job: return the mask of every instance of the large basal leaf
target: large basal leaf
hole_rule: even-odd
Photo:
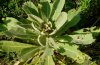
[[[40,2],[48,2],[46,1],[51,2],[51,0],[50,0],[40,0]]]
[[[40,60],[40,56],[38,54],[36,57],[35,55],[31,62],[32,63],[28,65],[33,65],[31,64],[35,65],[39,65]]]
[[[70,58],[77,62],[78,63],[83,63],[87,58],[89,61],[90,57],[89,56],[85,54],[78,50],[78,46],[74,45],[70,45],[66,43],[65,44],[63,43],[58,43],[59,48],[57,49],[58,51],[61,55],[65,55]]]
[[[68,12],[68,15],[64,13],[63,13],[62,17],[60,14],[57,20],[57,22],[55,22],[55,26],[57,29],[52,32],[51,35],[57,36],[58,34],[58,36],[65,32],[67,30],[71,27],[75,25],[80,21],[80,15],[79,14],[81,10],[80,8],[77,10],[73,9]],[[60,17],[60,18],[59,19],[59,17]],[[67,17],[68,17],[68,18],[67,19]],[[55,33],[56,33],[56,34],[55,35]]]
[[[6,35],[10,37],[23,39],[33,39],[37,37],[37,33],[34,32],[30,30],[24,30],[20,28],[16,27],[13,27],[13,29],[6,31],[5,34]]]
[[[4,40],[0,41],[0,49],[1,49],[6,52],[17,52],[17,53],[23,49],[31,47],[37,47],[30,44],[27,44],[18,42],[10,41],[2,41]]]
[[[90,27],[92,28],[83,28],[75,31],[71,34],[92,34],[94,38],[95,37],[98,36],[100,33],[100,28],[94,27]]]
[[[90,29],[84,28],[77,30],[71,33],[74,34],[87,34],[92,33],[88,30]]]
[[[81,8],[80,8],[77,10],[73,9],[68,11],[68,22],[66,26],[68,27],[66,28],[69,28],[77,24],[80,20],[80,16]]]
[[[45,22],[48,22],[50,16],[51,10],[51,6],[50,5],[52,4],[47,1],[45,2],[41,2],[41,6],[42,5],[40,9],[40,13],[42,18]]]
[[[56,37],[55,39],[51,37],[49,37],[48,40],[49,46],[54,48],[54,49],[58,48],[58,47],[55,41]],[[56,41],[57,41],[57,40],[56,39]]]
[[[53,60],[52,56],[48,55],[49,56],[45,56],[45,58],[40,65],[55,65],[54,61]]]
[[[37,53],[39,53],[40,50],[42,50],[42,47],[29,47],[31,48],[26,48],[21,51],[20,56],[19,62],[20,60],[20,62],[24,62],[31,58]]]
[[[26,18],[30,21],[34,22],[35,21],[39,24],[43,23],[44,21],[40,18],[37,16],[32,14],[28,14],[28,18]]]
[[[76,34],[74,35],[68,35],[74,40],[71,41],[72,43],[81,44],[85,45],[93,43],[95,40],[95,38],[94,40],[92,34]]]
[[[53,4],[52,9],[51,16],[50,17],[52,21],[58,20],[57,19],[61,12],[63,8],[65,1],[66,0],[55,0]]]
[[[62,12],[59,16],[55,23],[56,30],[58,30],[62,27],[64,26],[64,25],[67,21],[67,13],[66,12]]]
[[[73,40],[70,36],[66,35],[62,36],[59,36],[55,38],[58,42],[67,43],[72,41]]]
[[[54,23],[56,28],[55,29],[51,34],[51,35],[55,34],[59,34],[63,31],[61,30],[66,26],[64,25],[68,22],[67,19],[67,13],[66,12],[62,12],[59,16],[58,18]],[[60,32],[60,33],[59,33],[59,32]]]
[[[7,23],[7,26],[6,26],[8,30],[6,31],[5,32],[6,35],[8,36],[20,38],[27,39],[25,38],[29,39],[33,38],[37,36],[37,33],[33,32],[33,30],[27,29],[26,29],[18,24],[19,21],[17,19],[9,17],[7,17],[5,22]]]
[[[38,10],[36,6],[30,1],[26,2],[25,2],[22,7],[24,11],[28,14],[33,14],[37,16],[38,16]]]
[[[6,19],[4,20],[6,24],[7,30],[13,29],[13,27],[19,27],[25,29],[17,24],[19,24],[19,21],[16,19],[12,17],[6,17]]]
[[[81,10],[80,7],[79,9],[75,10],[77,9],[72,9],[68,11],[68,21],[70,21],[74,18],[75,18],[76,15],[80,14]]]
[[[68,22],[66,26],[67,26],[67,29],[74,26],[79,22],[81,18],[80,19],[80,15],[76,15],[72,20]]]
[[[9,30],[13,28],[11,27],[15,27],[18,26],[18,22],[20,22],[16,19],[11,17],[6,17],[6,19],[4,20],[7,25],[7,29]]]
[[[47,44],[43,54],[40,58],[41,58],[40,65],[55,65],[54,61],[53,60],[53,56],[52,58],[53,54],[53,50],[54,52],[53,48],[50,48],[48,44]],[[49,39],[48,42],[49,44]]]
[[[75,10],[73,9],[69,11],[67,17],[68,17],[66,22],[65,23],[62,27],[61,30],[60,30],[56,32],[57,34],[55,35],[59,35],[58,36],[65,32],[66,31],[71,27],[76,25],[80,20],[80,14],[79,16],[80,10],[81,9]],[[63,16],[62,19],[64,19]],[[60,24],[59,23],[59,25],[60,25]]]
[[[92,37],[96,37],[99,36],[100,32],[100,28],[94,27],[90,27],[92,28],[88,28],[92,34],[94,36]]]

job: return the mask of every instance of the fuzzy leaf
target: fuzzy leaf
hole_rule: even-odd
[[[0,49],[1,49],[6,52],[18,52],[22,50],[23,49],[31,47],[37,47],[30,44],[27,44],[18,42],[10,41],[6,41],[2,40],[1,42],[0,40]]]
[[[30,21],[34,22],[35,21],[40,24],[44,22],[42,19],[37,16],[32,14],[28,14],[28,18],[26,18]]]
[[[40,2],[48,2],[46,1],[51,2],[51,0],[50,0],[40,0]]]
[[[80,19],[80,15],[76,15],[72,20],[68,22],[66,26],[67,26],[67,29],[74,26],[79,22],[81,18]]]
[[[80,7],[79,9],[75,10],[77,9],[72,9],[68,11],[68,21],[71,21],[74,17],[75,19],[75,16],[79,15],[81,11]]]
[[[42,61],[41,65],[55,65],[54,61],[53,60],[52,56],[45,56],[45,58],[43,62]]]
[[[64,25],[67,21],[67,13],[66,12],[62,12],[59,16],[56,22],[55,23],[56,30],[58,30],[62,27],[64,26]]]
[[[61,33],[62,32],[62,28],[64,28],[66,23],[68,22],[67,19],[67,13],[66,12],[62,12],[59,16],[57,20],[54,22],[55,24],[56,29],[52,32],[54,33],[51,33],[51,35],[55,34],[59,34],[59,31]]]
[[[92,34],[94,38],[95,37],[98,36],[100,33],[100,28],[92,27],[90,28],[85,28],[74,31],[73,34]]]
[[[41,16],[44,21],[47,22],[48,22],[50,16],[51,10],[51,5],[50,7],[51,3],[47,2],[43,2],[41,3],[42,7],[40,9]]]
[[[67,43],[72,41],[73,40],[70,36],[66,35],[64,36],[58,36],[56,39],[57,41],[65,43],[66,42]]]
[[[11,27],[15,27],[19,25],[17,25],[19,21],[17,19],[10,17],[6,17],[5,22],[7,25],[7,29],[9,30],[13,28]]]
[[[39,52],[40,48],[42,51],[41,47],[29,47],[31,48],[26,48],[21,51],[20,58],[20,62],[23,62],[33,57],[35,53]]]
[[[59,36],[66,31],[71,27],[76,25],[80,20],[80,14],[79,16],[80,10],[81,9],[75,10],[74,9],[69,11],[67,16],[68,16],[67,20],[68,19],[65,23],[61,28],[62,29],[58,31],[54,31],[53,34],[55,33],[54,32],[58,33],[54,35],[56,36],[58,35]],[[65,17],[62,17],[62,21],[64,18]],[[59,25],[60,25],[60,24],[59,23]]]
[[[25,2],[22,7],[24,11],[28,14],[33,14],[37,16],[38,16],[38,10],[36,6],[30,1],[26,2]]]
[[[54,7],[52,9],[51,16],[50,16],[52,21],[58,20],[57,19],[61,12],[63,8],[65,1],[66,0],[55,0],[52,7]]]
[[[65,55],[70,58],[71,58],[78,63],[83,63],[86,59],[90,59],[90,57],[78,50],[78,46],[74,45],[70,45],[65,43],[66,44],[60,43],[58,43],[59,49],[58,47],[58,51],[61,55]]]
[[[92,34],[76,34],[74,35],[69,35],[73,40],[72,39],[72,43],[81,44],[85,45],[93,43],[95,40],[95,38],[94,40]]]
[[[17,19],[9,17],[7,17],[5,22],[7,23],[7,26],[6,26],[8,30],[6,31],[5,32],[5,33],[7,36],[20,38],[27,39],[25,38],[30,39],[38,36],[37,35],[37,34],[33,32],[33,30],[26,29],[18,24],[19,21]]]
[[[68,22],[66,26],[67,26],[67,29],[77,24],[80,20],[80,14],[79,16],[81,9],[80,7],[78,10],[73,9],[68,11]]]
[[[42,56],[41,55],[41,60],[40,65],[55,65],[55,64],[52,57],[53,53],[53,48],[51,48],[47,45]]]

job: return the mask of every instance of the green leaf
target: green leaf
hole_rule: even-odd
[[[35,21],[40,24],[44,22],[41,18],[37,16],[32,14],[28,14],[28,18],[26,18],[30,21],[34,22]]]
[[[62,27],[64,26],[64,25],[67,21],[67,13],[66,12],[62,12],[59,16],[55,23],[56,30],[58,30]]]
[[[81,11],[80,7],[78,10],[73,9],[68,11],[68,23],[66,24],[67,28],[66,26],[67,29],[71,27],[76,25],[80,20],[80,15],[79,15]]]
[[[52,9],[51,16],[50,17],[52,21],[58,20],[57,19],[61,12],[63,8],[65,1],[66,0],[55,0],[53,4]]]
[[[60,32],[62,32],[62,28],[64,28],[66,23],[67,23],[67,13],[66,12],[62,12],[59,16],[57,20],[54,22],[55,24],[56,29],[51,33],[51,35],[56,34],[60,34],[58,32],[62,33]]]
[[[7,29],[9,30],[13,27],[19,26],[17,25],[19,21],[17,19],[10,17],[6,17],[5,22],[7,25]]]
[[[46,47],[42,56],[40,57],[41,59],[40,65],[55,65],[55,64],[52,57],[53,53],[53,48],[50,48],[48,44],[49,43],[49,39],[46,46]]]
[[[35,55],[31,62],[32,63],[28,65],[33,65],[31,64],[35,65],[39,65],[39,62],[42,62],[40,60],[40,56],[38,54],[36,57]]]
[[[79,14],[80,13],[80,9],[76,10],[73,9],[73,10],[71,10],[68,12],[68,14],[66,18],[65,17],[62,17],[62,21],[65,18],[65,19],[69,19],[64,23],[64,25],[63,24],[60,30],[57,31],[54,31],[52,34],[55,34],[54,36],[57,36],[57,35],[60,36],[63,33],[68,30],[70,27],[75,26],[80,21],[80,15]],[[67,18],[67,17],[69,17]],[[60,25],[60,24],[59,25]],[[56,33],[56,34],[55,33]]]
[[[94,27],[90,27],[92,28],[88,28],[92,34],[94,36],[92,37],[96,37],[99,36],[100,32],[100,28]]]
[[[56,38],[49,37],[48,40],[49,46],[54,48],[54,49],[58,48],[58,47],[55,41]]]
[[[23,49],[31,47],[37,47],[30,44],[27,44],[18,42],[12,41],[2,41],[4,40],[0,41],[0,49],[1,49],[6,52],[18,52],[22,50]]]
[[[69,28],[74,26],[79,22],[81,18],[80,19],[80,15],[76,15],[72,20],[68,22],[66,26],[67,26],[67,29],[69,29]]]
[[[55,65],[54,61],[53,60],[52,56],[45,56],[45,58],[43,62],[42,61],[41,65]]]
[[[29,47],[31,48],[26,48],[21,51],[20,56],[20,62],[22,62],[26,61],[31,58],[37,53],[41,50],[42,50],[42,47]]]
[[[68,22],[67,26],[66,24],[67,28],[68,29],[71,27],[75,26],[80,20],[80,15],[77,15],[75,18]]]
[[[85,45],[93,43],[95,40],[95,38],[94,40],[92,34],[76,34],[74,35],[68,35],[74,40],[71,41],[72,43],[81,44]]]
[[[50,0],[40,0],[40,2],[48,2],[46,1],[51,2],[51,0]]]
[[[70,36],[66,35],[62,36],[59,36],[55,38],[58,42],[67,43],[72,41],[73,40]]]
[[[95,27],[91,27],[89,28],[83,28],[75,31],[71,34],[92,34],[94,38],[95,37],[98,36],[100,33],[100,28]]]
[[[74,34],[85,34],[92,33],[88,30],[90,29],[84,28],[77,30],[71,33]]]
[[[28,1],[24,3],[22,7],[24,11],[28,14],[33,14],[37,16],[38,16],[38,10],[36,6],[30,1]]]
[[[76,9],[78,10],[74,9],[72,9],[68,11],[68,21],[71,21],[74,17],[75,19],[75,16],[79,15],[81,10],[82,9]]]
[[[86,59],[90,59],[91,58],[87,55],[78,50],[78,46],[76,45],[71,45],[64,43],[66,44],[60,43],[58,43],[59,49],[58,47],[58,52],[62,55],[66,55],[68,57],[72,59],[78,63],[83,63]]]
[[[33,32],[32,28],[30,31],[30,29],[26,29],[18,24],[19,21],[14,18],[8,17],[6,19],[7,26],[6,26],[8,30],[6,32],[5,30],[5,35],[12,37],[14,37],[26,39],[26,38],[29,39],[37,37],[37,33]]]
[[[50,3],[46,1],[47,2],[43,2],[41,3],[42,7],[40,9],[41,16],[44,21],[47,22],[48,22],[50,16],[51,10],[51,5],[50,7],[51,3]]]
[[[10,37],[18,38],[23,39],[33,39],[37,37],[37,34],[34,32],[30,30],[24,30],[20,28],[16,27],[13,27],[13,29],[6,31],[5,34],[6,35]]]

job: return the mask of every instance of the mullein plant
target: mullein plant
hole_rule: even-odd
[[[92,27],[91,30],[92,31],[88,31],[84,32],[84,29],[79,30],[71,32],[72,33],[67,34],[63,34],[64,32],[69,30],[69,28],[75,26],[80,20],[81,19],[80,16],[81,8],[83,7],[79,7],[76,11],[76,9],[72,9],[67,12],[67,13],[62,11],[63,8],[65,3],[65,0],[54,0],[52,3],[51,0],[40,0],[40,4],[39,2],[38,5],[34,5],[32,2],[28,1],[24,3],[22,7],[24,11],[25,11],[28,16],[26,19],[23,19],[20,21],[16,19],[11,17],[7,17],[4,19],[5,23],[5,27],[8,28],[3,32],[6,36],[20,39],[24,40],[26,43],[19,42],[15,41],[11,41],[1,40],[0,43],[0,49],[5,52],[9,53],[10,52],[16,52],[18,56],[18,61],[17,61],[13,64],[17,65],[21,63],[24,65],[56,65],[55,59],[56,57],[54,53],[56,52],[57,53],[61,55],[61,56],[65,56],[65,58],[68,58],[72,60],[72,61],[77,63],[77,65],[91,65],[95,64],[96,65],[94,62],[90,61],[91,59],[91,57],[84,53],[79,50],[79,45],[87,45],[93,43],[95,40],[93,36],[97,35],[99,33],[99,30],[94,31]],[[59,61],[58,64],[61,65],[67,65],[67,62],[64,62],[59,59],[57,60]],[[97,34],[93,34],[96,33],[98,33]]]

